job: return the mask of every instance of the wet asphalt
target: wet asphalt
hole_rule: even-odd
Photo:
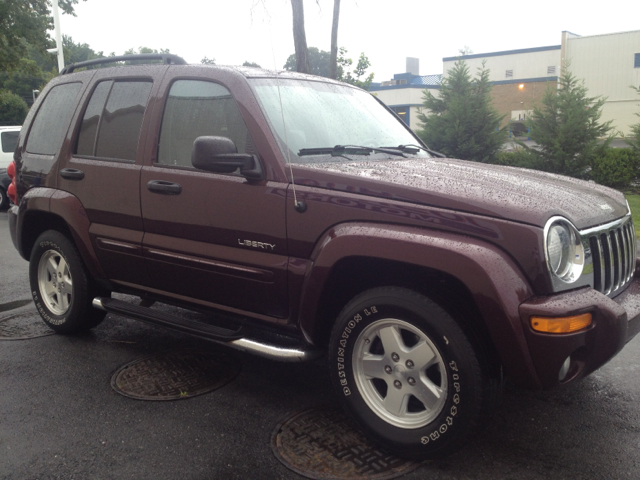
[[[291,413],[322,405],[335,405],[324,360],[303,364],[282,364],[231,351],[193,338],[109,314],[105,321],[90,333],[76,336],[51,335],[27,340],[0,341],[0,479],[194,479],[233,478],[288,479],[303,478],[283,466],[271,452],[270,439],[276,425]],[[575,384],[543,392],[524,391],[506,384],[501,403],[485,432],[460,452],[441,460],[428,462],[402,479],[640,479],[640,338],[635,338],[616,358],[587,378]],[[150,402],[123,397],[111,389],[110,379],[119,367],[144,356],[179,349],[213,350],[228,353],[242,366],[238,377],[218,390],[196,397],[168,402]],[[8,303],[29,298],[27,262],[21,259],[11,244],[5,212],[0,212],[0,311]],[[19,313],[34,308],[28,304],[13,311]]]

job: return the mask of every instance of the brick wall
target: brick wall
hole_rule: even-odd
[[[506,115],[502,122],[502,126],[506,126],[509,122],[512,110],[532,110],[535,103],[540,104],[544,93],[547,88],[557,89],[557,81],[550,81],[548,82],[525,82],[509,84],[493,85],[491,94],[494,108],[496,108],[501,115]],[[524,85],[523,89],[518,88],[520,84]]]

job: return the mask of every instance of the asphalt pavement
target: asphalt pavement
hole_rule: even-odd
[[[287,479],[302,478],[279,462],[271,451],[271,437],[276,425],[290,414],[320,405],[335,405],[324,359],[305,364],[278,363],[231,351],[190,337],[110,314],[105,321],[90,333],[74,336],[52,335],[24,340],[0,341],[0,479],[198,479],[233,478]],[[452,456],[426,463],[402,479],[636,479],[640,477],[640,338],[635,339],[612,361],[587,378],[575,384],[544,392],[525,391],[506,385],[501,404],[486,429],[472,444]],[[166,402],[149,402],[124,397],[111,389],[110,380],[116,370],[131,361],[154,353],[186,349],[225,352],[241,365],[241,373],[230,383],[206,395]],[[7,303],[29,299],[27,262],[21,259],[11,244],[5,212],[0,212],[0,311]],[[32,306],[27,304],[14,311],[28,311]]]

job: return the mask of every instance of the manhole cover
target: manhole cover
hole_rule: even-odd
[[[137,399],[162,401],[187,398],[207,393],[223,386],[236,377],[240,371],[240,364],[227,355],[215,353],[193,352],[180,351],[154,355],[133,361],[122,367],[112,376],[111,385],[115,391],[125,396]]]
[[[306,477],[316,479],[391,479],[408,473],[419,467],[420,463],[398,458],[374,446],[359,432],[354,429],[341,410],[324,407],[305,411],[294,415],[279,424],[272,434],[271,443],[273,452],[282,463],[292,470]]]
[[[21,340],[40,337],[54,334],[55,332],[48,327],[43,321],[34,306],[26,311],[18,313],[0,315],[0,340]]]

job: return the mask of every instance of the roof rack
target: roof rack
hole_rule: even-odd
[[[162,60],[163,64],[168,65],[172,64],[181,65],[186,65],[187,63],[183,58],[172,54],[133,54],[131,55],[125,55],[99,58],[76,63],[66,66],[60,73],[60,75],[68,74],[79,68],[82,68],[94,65],[99,65],[124,61],[141,60]]]

